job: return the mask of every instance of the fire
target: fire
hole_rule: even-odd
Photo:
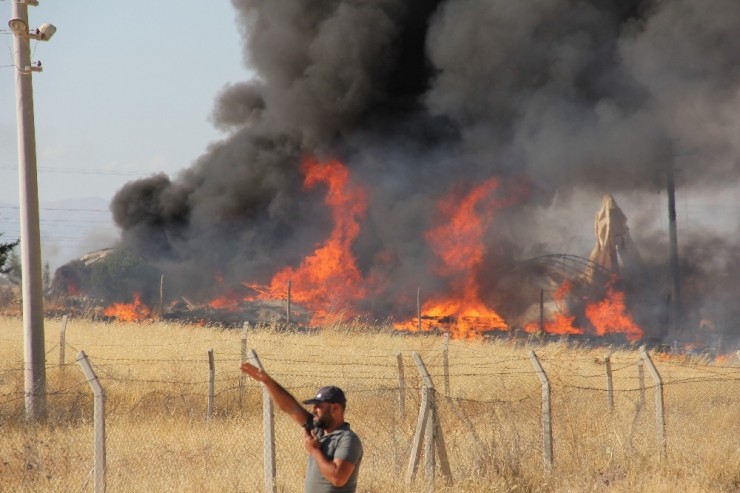
[[[323,184],[327,189],[324,201],[331,211],[334,226],[328,238],[295,267],[288,266],[278,271],[267,285],[246,282],[242,285],[252,291],[250,295],[241,294],[232,288],[223,295],[209,302],[208,306],[214,309],[236,311],[244,301],[285,299],[287,287],[291,285],[291,300],[313,311],[311,325],[317,325],[358,315],[353,305],[365,299],[380,283],[373,278],[364,279],[350,248],[360,232],[367,208],[367,195],[364,189],[351,183],[349,169],[337,159],[322,161],[307,156],[301,163],[305,191]],[[457,338],[474,338],[488,330],[506,330],[508,326],[503,318],[483,302],[479,281],[480,271],[486,253],[485,234],[490,228],[497,210],[515,200],[527,187],[516,186],[511,197],[501,197],[498,178],[493,177],[467,190],[459,185],[437,203],[437,222],[423,235],[436,259],[432,269],[446,284],[447,294],[431,296],[421,307],[421,320],[416,318],[396,324],[396,329],[413,331],[444,328]],[[629,341],[642,338],[642,331],[626,312],[623,294],[609,285],[606,299],[587,305],[585,312],[595,334],[624,333]],[[544,326],[545,332],[552,334],[583,334],[588,330],[574,326],[575,316],[570,314],[565,298],[573,289],[571,281],[564,281],[552,296],[559,310]],[[524,328],[530,333],[539,330],[539,324],[531,323]],[[223,275],[219,273],[215,279],[217,283],[223,282]]]
[[[612,285],[608,285],[605,298],[599,301],[589,303],[585,309],[585,313],[593,328],[593,334],[600,336],[610,334],[623,333],[629,342],[634,342],[642,338],[643,332],[627,312],[624,300],[624,293],[615,289]],[[553,293],[553,299],[559,310],[552,319],[546,322],[544,326],[544,331],[549,334],[585,334],[586,330],[574,326],[575,316],[570,315],[567,307],[564,302],[566,295],[572,291],[572,282],[566,281]],[[539,325],[533,322],[525,326],[525,332],[535,332],[539,330]],[[616,279],[612,279],[611,284],[615,283]]]
[[[553,318],[544,324],[544,332],[551,334],[568,335],[584,333],[583,329],[578,328],[573,325],[576,317],[568,314],[568,309],[565,303],[566,296],[571,292],[573,288],[572,284],[569,280],[565,280],[553,294],[553,299],[558,309]],[[531,333],[538,332],[540,328],[538,323],[530,322],[523,328],[526,332]]]
[[[228,290],[225,294],[212,300],[207,305],[211,308],[219,310],[236,311],[238,310],[243,297],[239,295],[233,290]]]
[[[149,318],[152,314],[150,308],[141,302],[141,297],[140,293],[134,293],[133,298],[134,298],[133,303],[128,304],[122,303],[113,303],[104,309],[104,315],[114,317],[120,321],[140,321]]]
[[[360,222],[364,217],[367,206],[367,197],[364,189],[350,184],[349,169],[337,160],[321,162],[307,156],[302,162],[301,169],[304,174],[304,189],[309,189],[324,183],[328,188],[324,203],[331,208],[334,227],[328,239],[311,254],[304,258],[298,268],[286,267],[274,275],[269,286],[246,284],[257,292],[256,299],[284,299],[287,285],[291,281],[292,291],[292,300],[313,310],[314,315],[311,323],[326,321],[330,314],[340,312],[347,316],[354,315],[351,302],[366,298],[367,289],[351,251],[351,245],[360,233]]]
[[[610,285],[607,290],[607,295],[603,300],[589,304],[586,308],[586,315],[593,326],[597,335],[603,336],[609,333],[623,333],[629,342],[634,342],[642,338],[643,332],[639,326],[633,321],[630,315],[626,313],[626,308],[624,302],[624,293],[616,290]]]
[[[485,249],[482,239],[484,233],[492,221],[495,203],[491,200],[493,193],[498,187],[499,183],[496,178],[490,178],[472,189],[468,194],[461,197],[455,191],[439,202],[437,207],[441,223],[426,232],[425,237],[440,262],[433,268],[437,274],[448,279],[451,295],[443,297],[436,297],[423,304],[422,311],[422,320],[426,319],[428,323],[422,325],[422,330],[430,330],[434,322],[445,324],[453,322],[450,327],[451,335],[464,338],[475,337],[483,330],[504,329],[508,326],[505,322],[494,310],[487,308],[480,298],[480,291],[476,275],[483,260]],[[405,330],[416,330],[419,325],[410,321],[397,324],[397,328]]]

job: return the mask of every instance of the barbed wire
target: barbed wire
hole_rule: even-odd
[[[540,397],[540,390],[539,388],[534,391],[530,393],[519,399],[504,400],[502,399],[492,399],[488,400],[456,397],[451,399],[458,402],[470,402],[482,404],[516,404],[524,402],[528,400],[535,399]]]
[[[101,369],[98,373],[98,378],[108,382],[146,384],[157,384],[175,386],[207,386],[211,380],[205,378],[201,380],[153,379],[149,378],[117,377]],[[663,387],[712,382],[740,382],[740,378],[732,377],[718,378],[688,378],[678,379],[663,383]],[[553,377],[553,390],[562,389],[572,389],[603,393],[609,392],[604,388],[579,385],[568,383],[559,378]],[[214,379],[214,383],[237,382],[228,387],[219,390],[219,394],[240,388],[238,376],[222,376]],[[659,384],[651,383],[640,387],[620,388],[611,389],[613,393],[633,393],[657,388]],[[49,391],[48,396],[71,395],[67,390],[83,386],[87,383],[82,381],[67,389]],[[0,393],[0,398],[11,396],[19,396],[4,401],[0,401],[0,405],[22,398],[26,393],[19,391],[8,393]],[[398,390],[398,387],[369,387],[363,391],[371,392]],[[392,377],[368,377],[364,376],[362,380],[377,381],[396,381]],[[495,400],[487,401],[454,397],[458,399],[468,400],[478,402],[513,402],[511,401]],[[285,387],[293,389],[316,389],[313,385]],[[533,384],[530,390],[535,393],[539,392],[539,386]],[[196,393],[191,395],[206,396],[208,394]],[[358,392],[358,389],[353,387],[351,392]],[[281,376],[294,376],[296,374],[286,374]]]

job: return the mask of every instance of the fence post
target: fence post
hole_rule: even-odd
[[[540,334],[544,334],[544,289],[542,288],[540,289],[539,306],[540,311],[539,330]]]
[[[104,493],[106,485],[106,469],[105,422],[105,397],[103,389],[83,350],[78,355],[77,359],[88,382],[93,390],[94,398],[94,493]]]
[[[607,386],[607,396],[608,410],[611,412],[613,409],[613,382],[611,362],[609,354],[605,354],[604,359],[606,368]]]
[[[410,484],[412,482],[417,469],[419,460],[421,455],[421,448],[423,439],[423,435],[430,411],[429,392],[425,385],[422,389],[422,396],[419,415],[411,451],[411,454],[406,476],[406,484]]]
[[[63,315],[62,322],[60,330],[59,355],[59,366],[63,367],[65,363],[65,349],[66,341],[65,343],[66,335],[66,328],[68,320],[68,315]]]
[[[644,368],[644,364],[641,358],[637,363],[638,373],[639,394],[638,403],[638,409],[642,409],[644,405],[645,401],[645,387]]]
[[[403,418],[405,417],[405,386],[404,371],[402,357],[400,352],[396,354],[398,368],[399,388],[399,405],[400,417]]]
[[[159,297],[159,303],[157,311],[158,316],[161,317],[163,316],[164,312],[163,297],[164,299],[164,281],[165,277],[163,273],[160,278]]]
[[[430,376],[420,356],[415,351],[412,356],[423,379],[422,400],[419,419],[417,426],[406,480],[407,484],[411,483],[417,468],[421,451],[422,433],[426,433],[426,463],[425,472],[428,480],[433,480],[435,465],[434,459],[435,447],[440,459],[440,465],[448,485],[452,485],[452,476],[449,463],[434,396],[435,389]]]
[[[418,331],[421,332],[422,330],[421,310],[420,295],[420,287],[418,287],[417,290],[417,319]]]
[[[241,339],[241,343],[240,364],[247,362],[247,332],[250,326],[249,322],[245,321],[242,326]],[[243,395],[246,382],[246,377],[244,373],[240,371],[239,382],[239,404],[240,410],[242,407]]]
[[[272,493],[276,492],[276,484],[275,480],[276,474],[275,442],[274,433],[274,414],[273,403],[267,389],[263,384],[263,421],[264,431],[263,458],[265,492]],[[255,350],[251,349],[249,357],[251,363],[262,371],[265,370]]]
[[[450,332],[446,331],[444,335],[443,352],[443,362],[444,384],[444,394],[446,398],[450,398],[449,368],[449,362],[448,358],[449,346]]]
[[[546,472],[550,472],[553,464],[553,454],[551,416],[551,405],[550,401],[551,395],[549,381],[534,351],[530,351],[529,355],[532,363],[537,373],[542,385],[542,417],[543,439],[543,452],[544,468]]]
[[[655,393],[656,419],[656,424],[660,447],[661,447],[661,460],[665,459],[666,455],[666,441],[665,418],[663,398],[663,383],[660,375],[647,352],[643,347],[641,350],[641,356],[649,370],[656,386]]]
[[[214,405],[215,371],[215,365],[214,358],[213,349],[208,350],[209,377],[208,398],[208,402],[207,419],[211,419],[213,412]]]
[[[291,300],[292,280],[288,280],[287,292],[286,315],[286,323],[289,325],[291,322]]]

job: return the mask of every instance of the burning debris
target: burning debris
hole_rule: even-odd
[[[628,196],[633,211],[661,187],[678,146],[701,149],[701,165],[684,166],[679,179],[693,190],[735,182],[740,170],[736,141],[737,99],[740,77],[735,60],[740,40],[733,32],[740,21],[740,4],[733,0],[717,0],[710,9],[695,1],[615,0],[492,1],[438,0],[334,1],[318,5],[287,0],[233,0],[245,40],[245,61],[258,75],[252,80],[227,86],[218,97],[213,119],[226,134],[176,178],[161,174],[126,184],[110,205],[122,235],[122,248],[141,256],[157,272],[141,299],[156,300],[159,275],[165,276],[170,301],[185,296],[204,306],[230,292],[237,304],[281,300],[291,280],[295,299],[307,308],[315,325],[329,314],[390,316],[409,331],[447,324],[459,337],[515,328],[608,334],[616,329],[601,313],[630,317],[618,325],[626,337],[669,340],[693,336],[701,318],[727,321],[721,330],[729,337],[738,337],[737,278],[726,273],[740,270],[740,249],[735,236],[714,242],[721,235],[682,236],[685,319],[665,321],[671,286],[667,280],[668,248],[663,232],[640,216],[628,231],[613,199],[606,199],[596,227],[599,241],[585,275],[564,276],[543,259],[560,248],[563,230],[541,219],[563,199],[591,191],[590,205],[605,193]],[[421,287],[421,318],[417,320],[416,294]],[[707,262],[716,252],[724,262]]]

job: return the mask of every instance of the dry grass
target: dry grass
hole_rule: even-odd
[[[449,349],[450,399],[444,399],[440,337],[401,335],[387,328],[357,324],[329,327],[318,333],[287,333],[268,326],[248,332],[248,347],[255,348],[266,368],[299,398],[311,395],[317,386],[331,383],[344,387],[349,398],[348,419],[364,440],[365,456],[361,469],[360,491],[426,491],[423,462],[411,487],[404,483],[420,400],[420,380],[410,355],[415,351],[422,356],[438,388],[441,420],[455,485],[449,488],[438,478],[434,491],[672,491],[738,491],[740,485],[740,369],[737,364],[674,358],[655,359],[665,385],[667,455],[661,462],[655,422],[654,392],[648,372],[645,404],[640,408],[636,352],[625,348],[578,348],[564,342],[543,345],[507,340],[484,342],[451,341]],[[261,389],[249,381],[240,391],[240,331],[162,323],[140,324],[109,324],[71,320],[67,328],[65,365],[59,367],[59,320],[47,320],[46,335],[49,420],[33,426],[23,420],[22,324],[19,318],[0,318],[0,472],[3,491],[88,491],[92,488],[93,398],[75,358],[84,349],[107,393],[107,484],[110,491],[261,491],[262,480]],[[278,491],[300,491],[305,461],[297,427],[280,414],[276,416]],[[539,383],[527,355],[534,348],[552,382],[555,469],[549,474],[543,473]],[[214,349],[217,376],[215,417],[207,421],[207,350]],[[610,351],[614,373],[614,410],[608,412],[603,357]],[[406,380],[406,414],[399,415],[397,353],[403,357]]]

